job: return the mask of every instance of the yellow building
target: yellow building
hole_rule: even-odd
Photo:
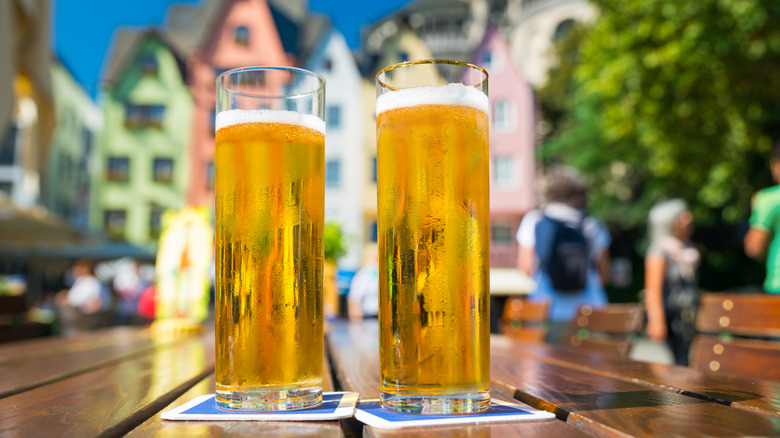
[[[54,124],[54,115],[51,82],[49,26],[50,2],[46,0],[6,0],[0,2],[0,190],[10,197],[13,203],[25,207],[40,203],[42,191],[45,187],[45,171],[49,155],[49,145]]]

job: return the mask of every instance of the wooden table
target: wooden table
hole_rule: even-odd
[[[547,345],[517,343],[500,336],[492,337],[491,360],[492,395],[497,398],[517,401],[557,414],[556,421],[410,429],[397,432],[366,428],[355,420],[312,422],[178,422],[161,420],[160,413],[214,390],[214,337],[209,329],[198,335],[161,338],[152,336],[149,330],[138,328],[115,328],[64,338],[50,338],[0,345],[0,438],[7,436],[214,436],[375,436],[379,437],[424,436],[622,436],[780,436],[780,383],[719,376],[679,367],[614,359]],[[360,392],[363,398],[378,398],[378,328],[375,320],[358,323],[336,322],[327,327],[325,379],[326,390],[348,390]]]

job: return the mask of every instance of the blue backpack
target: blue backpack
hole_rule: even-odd
[[[536,252],[539,259],[539,266],[543,273],[548,275],[555,290],[559,292],[568,293],[580,292],[585,289],[587,281],[587,273],[589,265],[589,243],[582,229],[582,220],[578,223],[576,227],[572,227],[561,221],[543,215],[541,220],[537,224],[535,229],[536,245]]]

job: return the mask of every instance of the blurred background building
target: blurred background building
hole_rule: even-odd
[[[590,22],[597,13],[585,0],[417,0],[363,27],[362,46],[353,51],[328,17],[310,12],[307,0],[204,0],[195,4],[172,4],[159,28],[117,28],[105,58],[96,103],[73,78],[67,67],[52,54],[49,44],[51,2],[46,0],[11,0],[0,3],[0,188],[14,208],[37,208],[77,233],[70,244],[92,235],[104,242],[124,242],[155,253],[164,212],[213,205],[215,77],[228,69],[249,65],[285,65],[302,67],[320,73],[327,80],[326,221],[339,224],[346,238],[347,254],[340,259],[339,268],[348,274],[358,269],[366,255],[375,250],[377,235],[376,210],[375,75],[381,68],[402,61],[436,57],[472,62],[485,67],[490,74],[491,160],[491,267],[513,267],[517,263],[515,233],[523,215],[536,205],[534,182],[539,165],[535,155],[539,117],[533,89],[544,83],[546,72],[555,62],[551,47],[576,22]]]

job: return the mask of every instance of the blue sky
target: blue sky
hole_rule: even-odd
[[[168,6],[173,3],[183,3],[198,4],[205,0],[139,0],[125,1],[103,0],[52,0],[52,49],[68,67],[76,78],[94,98],[96,94],[104,59],[110,47],[113,31],[120,26],[142,27],[163,24]],[[350,47],[355,48],[360,45],[360,26],[371,23],[410,2],[412,0],[309,0],[310,10],[330,15],[335,25],[344,35]]]

